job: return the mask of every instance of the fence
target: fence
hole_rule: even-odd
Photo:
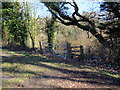
[[[98,46],[96,47],[92,45],[92,46],[85,47],[81,46],[83,45],[75,46],[74,47],[70,45],[72,44],[67,42],[67,43],[45,43],[39,42],[40,46],[40,52],[43,53],[49,52],[50,53],[60,55],[65,58],[70,59],[76,59],[81,60],[86,59],[84,60],[97,59],[102,59],[107,60],[112,58],[113,60],[116,59],[117,61],[117,58],[120,58],[119,56],[117,56],[120,51],[120,48],[115,49],[114,52],[112,52],[112,55],[109,49],[107,48],[101,47],[103,46]],[[53,46],[53,49],[50,49],[50,44]],[[117,54],[115,53],[117,52]],[[115,51],[116,50],[116,52]]]
[[[68,43],[47,43],[39,42],[40,46],[40,49],[41,53],[45,53],[48,52],[54,54],[61,55],[66,58],[69,59],[74,59],[76,57],[82,59],[84,58],[84,49],[82,45],[73,47],[72,48],[71,43],[66,42]],[[53,48],[51,50],[51,44]],[[78,50],[75,50],[76,49]]]

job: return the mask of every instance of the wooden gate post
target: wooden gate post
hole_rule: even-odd
[[[67,59],[71,59],[71,43],[68,43],[67,41],[66,48],[66,57]]]
[[[84,49],[83,45],[80,45],[80,60],[83,60],[84,58]]]
[[[88,59],[91,60],[91,46],[89,46],[88,51],[88,56],[89,54]]]
[[[43,52],[42,41],[39,42],[40,48],[40,53],[43,54]]]

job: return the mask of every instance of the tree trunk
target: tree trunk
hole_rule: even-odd
[[[31,33],[29,32],[31,31],[28,31],[32,42],[32,46],[33,50],[35,47],[35,43]]]

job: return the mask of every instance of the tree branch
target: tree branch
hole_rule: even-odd
[[[72,19],[71,17],[64,14],[65,13],[61,13],[61,11],[57,10],[59,11],[53,10],[55,9],[48,7],[50,6],[47,6],[50,11],[62,24],[67,25],[75,25],[79,28],[84,29],[82,30],[88,31],[97,38],[99,42],[103,44],[105,46],[106,46],[108,42],[107,41],[103,36],[98,33],[95,26],[95,22],[90,20],[90,19],[85,17],[85,16],[80,15],[78,12],[79,9],[75,1],[73,0],[73,4],[71,3],[66,3],[69,4],[74,7],[74,11],[75,10],[72,15]],[[84,21],[88,23],[88,25],[86,26],[79,23],[79,21]],[[78,20],[77,20],[75,16],[76,15],[82,19]]]

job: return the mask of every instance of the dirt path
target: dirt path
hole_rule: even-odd
[[[90,64],[85,64],[88,62],[81,62],[69,60],[67,60],[49,55],[45,55],[45,57],[38,55],[34,55],[24,54],[8,51],[3,51],[1,56],[3,57],[3,79],[3,87],[14,87],[33,88],[120,88],[119,80],[120,78],[116,78],[109,75],[105,74],[107,71],[104,73],[103,72],[99,67],[91,67],[93,66],[89,63]],[[13,68],[13,64],[16,64],[14,63],[25,66],[26,68],[26,70],[24,70],[25,68],[19,67],[18,65],[16,66],[17,70]],[[12,82],[14,83],[8,83],[8,81],[14,80],[13,79],[23,80],[19,83]],[[32,74],[32,76],[30,77],[22,77],[22,74],[27,74]],[[117,70],[113,70],[113,73],[115,73],[119,72]],[[8,66],[4,66],[6,65],[6,62]],[[10,66],[9,67],[9,68],[6,67]],[[12,66],[12,71],[11,69]],[[17,77],[15,76],[18,75]],[[116,75],[118,74],[114,74]],[[46,57],[48,58],[45,58]],[[7,83],[6,81],[7,80]],[[8,85],[9,84],[11,85]]]

